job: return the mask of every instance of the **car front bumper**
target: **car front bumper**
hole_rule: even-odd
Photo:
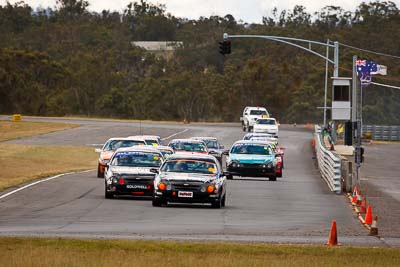
[[[152,196],[154,191],[153,182],[145,184],[135,184],[137,185],[131,184],[124,184],[126,185],[115,184],[107,185],[107,191],[115,195],[121,195],[142,196]]]
[[[261,164],[240,164],[242,165],[238,167],[234,167],[230,165],[227,166],[227,170],[231,175],[244,176],[266,176],[275,175],[276,172],[275,167],[268,168],[264,168]]]
[[[179,191],[169,190],[162,191],[158,190],[155,190],[152,198],[170,202],[183,203],[218,203],[220,200],[220,193],[211,193],[195,191],[189,191],[193,193],[192,197],[180,197],[179,195]]]

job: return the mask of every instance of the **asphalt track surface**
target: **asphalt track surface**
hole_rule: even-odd
[[[398,245],[398,239],[380,239],[368,236],[367,230],[359,223],[344,196],[331,193],[316,169],[311,146],[312,133],[305,129],[288,126],[282,126],[280,130],[280,144],[286,147],[284,177],[274,182],[261,178],[239,177],[228,181],[227,196],[227,207],[219,209],[212,209],[206,205],[170,205],[166,207],[152,207],[151,200],[128,197],[109,200],[104,198],[104,179],[96,178],[95,163],[91,171],[65,175],[52,180],[40,183],[0,199],[0,235],[7,236],[74,237],[93,238],[117,238],[165,240],[230,241],[282,243],[308,243],[323,244],[327,241],[332,220],[337,220],[339,241],[345,245],[360,245],[375,246]],[[82,124],[79,128],[10,141],[16,143],[47,145],[90,145],[103,143],[108,137],[140,134],[156,134],[162,137],[181,138],[193,136],[216,136],[227,149],[244,134],[238,124],[191,124],[145,123],[118,121],[96,121],[95,120],[67,120],[68,122]],[[64,119],[36,119],[31,120],[64,121]]]

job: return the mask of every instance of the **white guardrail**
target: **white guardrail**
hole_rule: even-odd
[[[337,194],[342,194],[341,164],[341,159],[333,153],[325,148],[321,133],[321,127],[316,125],[314,134],[316,155],[320,172],[322,177],[326,182],[331,190]]]

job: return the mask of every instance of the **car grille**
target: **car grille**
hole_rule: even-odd
[[[201,187],[202,187],[203,183],[199,182],[174,182],[173,181],[172,186],[174,190],[183,191],[200,191]]]
[[[262,165],[260,164],[256,164],[244,163],[240,163],[240,167],[247,168],[261,168]]]

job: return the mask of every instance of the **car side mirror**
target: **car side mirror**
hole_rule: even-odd
[[[159,169],[155,168],[151,168],[150,171],[152,173],[158,174],[159,173]]]
[[[225,155],[229,155],[229,150],[224,150],[222,154]]]
[[[281,157],[281,154],[275,154],[275,158]]]

